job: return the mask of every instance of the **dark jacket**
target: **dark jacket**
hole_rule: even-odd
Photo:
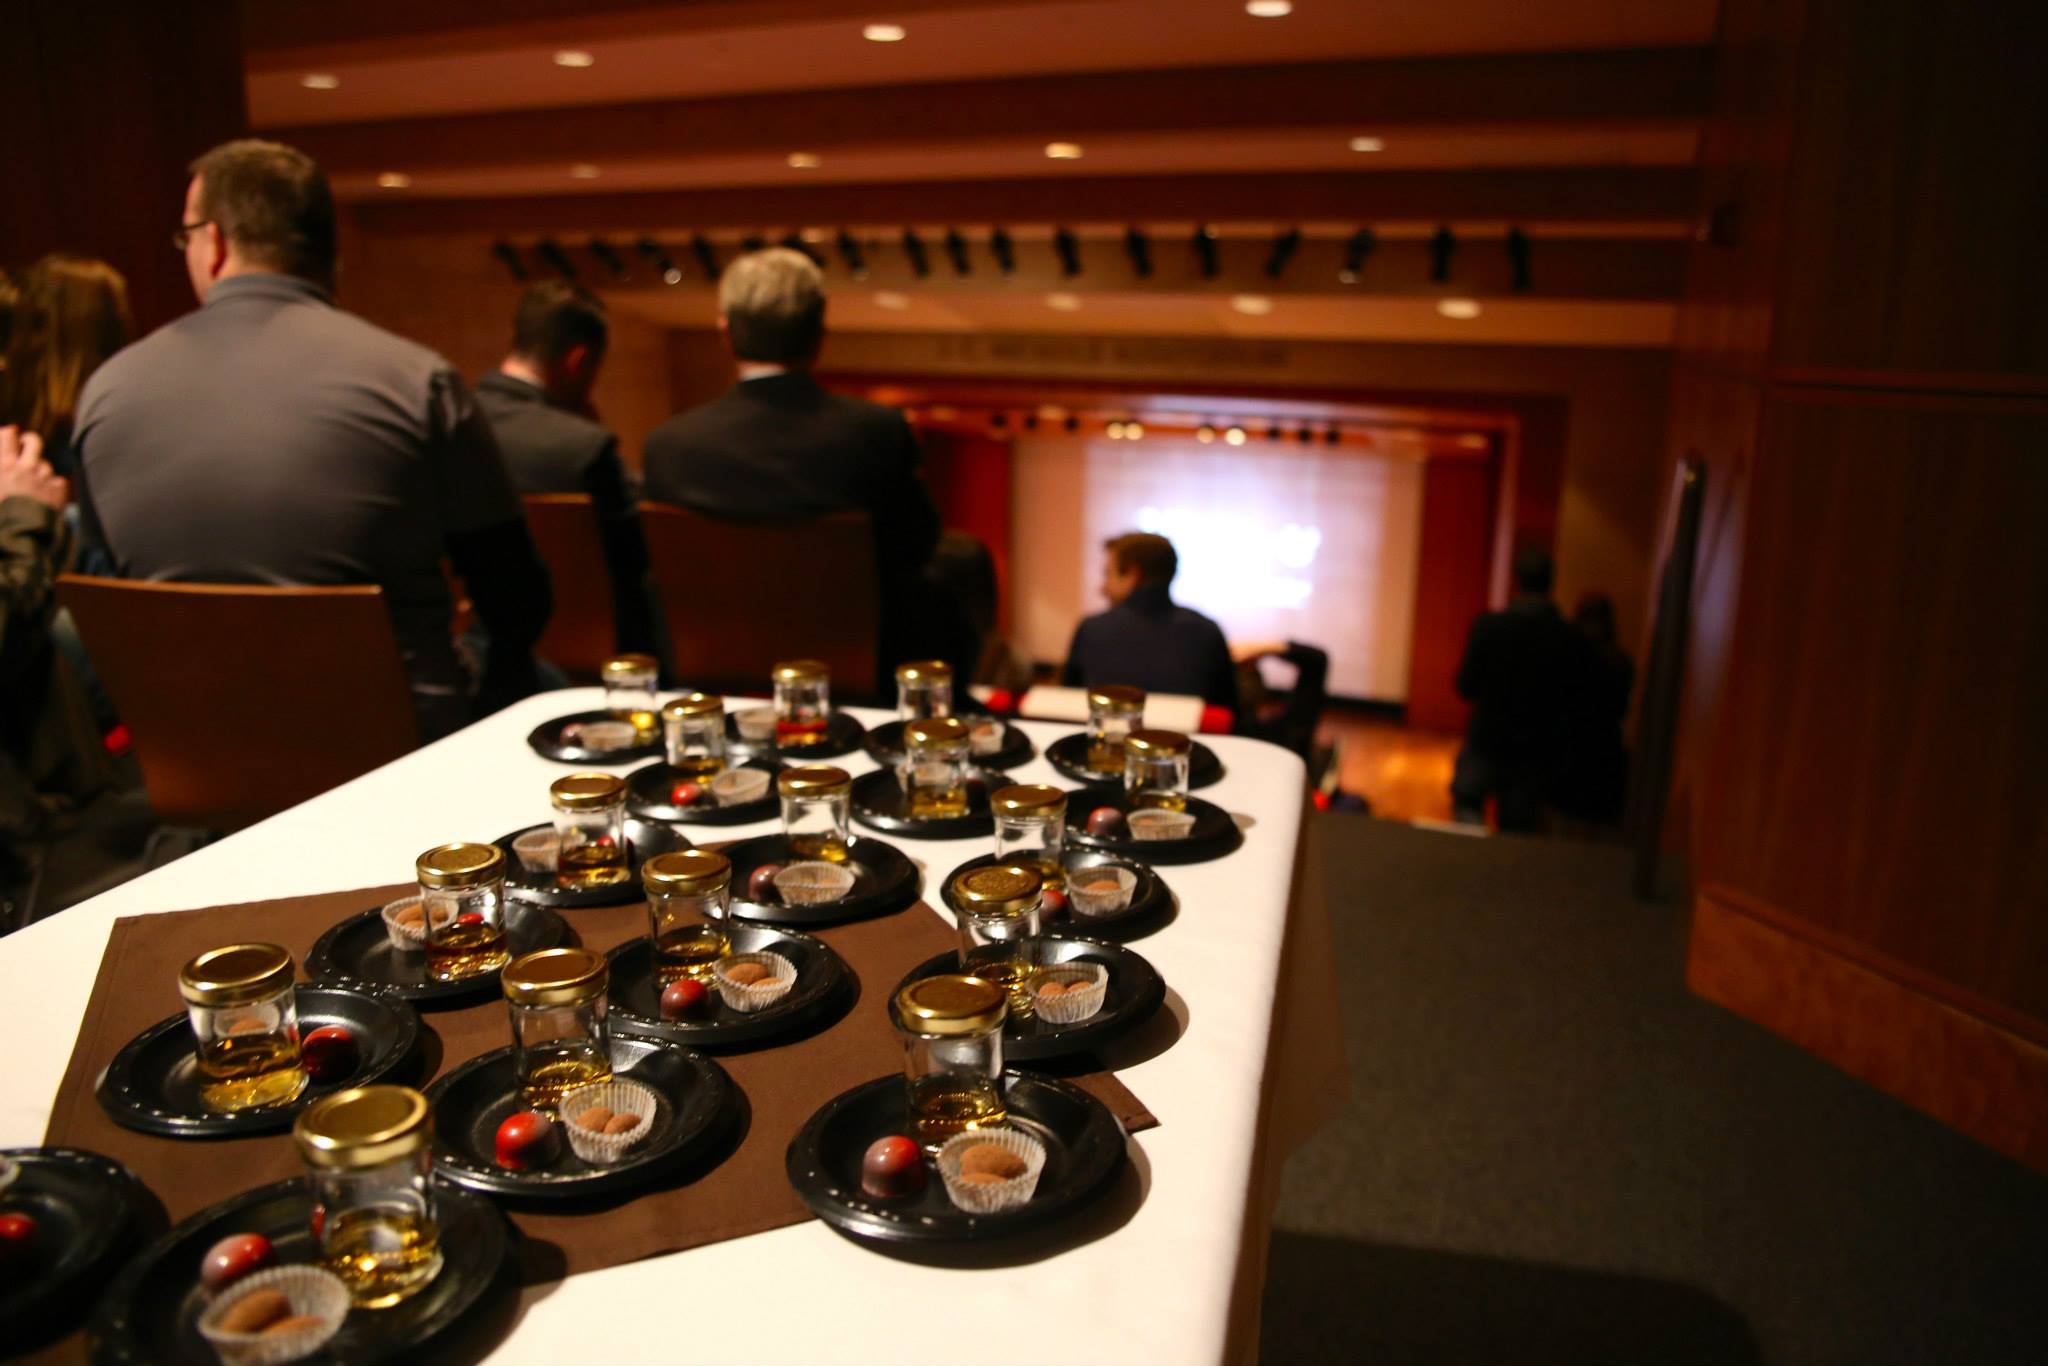
[[[1548,598],[1524,597],[1513,599],[1504,611],[1484,613],[1473,622],[1457,677],[1458,694],[1473,705],[1466,743],[1492,763],[1527,772],[1548,795],[1571,737],[1583,688],[1588,686],[1593,665],[1591,643],[1564,619]]]
[[[0,499],[0,836],[19,837],[37,833],[51,810],[82,802],[106,786],[111,774],[89,707],[51,639],[50,626],[55,609],[54,579],[63,568],[70,538],[63,517],[43,504],[23,496]]]
[[[1172,602],[1168,588],[1147,586],[1136,589],[1120,604],[1082,621],[1075,631],[1061,678],[1067,686],[1129,685],[1151,692],[1199,695],[1207,703],[1235,710],[1238,703],[1236,670],[1221,629],[1208,617]]]

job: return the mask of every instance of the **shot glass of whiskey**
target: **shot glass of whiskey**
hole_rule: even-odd
[[[947,819],[965,816],[969,809],[968,780],[971,743],[968,726],[955,716],[914,720],[904,725],[905,757],[897,772],[907,798],[908,813],[912,819]]]
[[[560,841],[556,877],[559,884],[573,889],[620,885],[631,878],[623,816],[627,789],[624,780],[610,773],[585,772],[558,779],[549,787],[556,831]]]
[[[920,719],[951,716],[953,709],[953,672],[950,665],[941,660],[906,662],[894,671],[898,692],[898,719],[907,722]]]
[[[461,842],[430,848],[416,859],[416,872],[429,928],[425,945],[427,975],[435,981],[463,980],[501,969],[511,958],[505,941],[503,888],[506,859],[497,845]]]
[[[724,699],[718,696],[692,691],[670,701],[661,708],[666,761],[683,779],[704,783],[726,768]]]
[[[1124,771],[1124,741],[1129,732],[1141,724],[1147,694],[1141,689],[1118,685],[1093,688],[1088,694],[1089,714],[1087,764],[1095,772],[1116,775]]]
[[[653,656],[642,654],[627,654],[606,659],[600,669],[600,678],[604,688],[606,709],[614,718],[631,723],[642,742],[656,735],[658,725],[658,685],[659,663]]]
[[[1067,878],[1063,861],[1067,794],[1058,787],[1042,784],[1019,784],[999,788],[989,797],[995,826],[994,855],[998,860],[1024,863],[1038,870],[1045,887],[1063,891]]]
[[[294,963],[286,949],[269,943],[246,943],[212,949],[193,958],[181,968],[179,986],[197,1046],[195,1058],[202,1106],[214,1112],[233,1112],[290,1102],[303,1093],[309,1078],[302,1065],[293,985]]]
[[[1140,728],[1131,732],[1125,738],[1125,787],[1134,809],[1152,808],[1178,812],[1187,809],[1191,748],[1190,738],[1184,733]]]
[[[843,864],[850,858],[849,830],[851,778],[844,770],[826,765],[786,769],[776,777],[784,831],[795,856]]]
[[[958,917],[961,971],[1004,988],[1010,1015],[1026,1019],[1035,1012],[1028,984],[1034,972],[1030,942],[1040,934],[1042,880],[1035,867],[1019,862],[970,867],[953,877],[949,898]]]
[[[898,992],[893,1016],[904,1045],[907,1096],[913,1137],[933,1154],[949,1139],[964,1131],[1001,1126],[1008,1116],[1002,1085],[1002,1031],[1007,1012],[1004,989],[977,976],[939,975],[912,981]]]
[[[323,1265],[348,1285],[354,1306],[367,1309],[389,1308],[428,1286],[442,1266],[431,1169],[432,1111],[420,1091],[396,1085],[371,1085],[338,1092],[311,1105],[294,1123],[294,1137],[307,1172],[317,1212],[315,1232]]]
[[[778,747],[799,749],[822,744],[826,739],[830,715],[830,675],[826,664],[816,660],[798,660],[776,663],[771,672],[775,718],[775,736]]]
[[[551,1109],[571,1090],[609,1080],[612,1075],[607,1019],[608,959],[596,952],[579,946],[541,950],[513,960],[501,973],[515,1050],[515,1069],[527,1106]]]
[[[664,985],[689,976],[710,984],[716,963],[730,952],[729,924],[731,864],[724,855],[706,850],[692,849],[658,855],[642,863],[642,878],[648,901],[649,939],[653,949],[657,980]]]

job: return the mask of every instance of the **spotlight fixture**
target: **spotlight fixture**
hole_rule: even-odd
[[[1527,235],[1518,227],[1511,227],[1506,235],[1505,246],[1510,268],[1511,286],[1515,292],[1527,292],[1531,287],[1531,243]]]
[[[1078,277],[1082,269],[1077,238],[1069,229],[1062,227],[1056,230],[1053,240],[1055,250],[1060,262],[1063,275],[1068,278]]]
[[[1443,283],[1449,281],[1452,257],[1457,247],[1457,240],[1450,228],[1446,225],[1439,227],[1430,239],[1430,250],[1431,264],[1429,277],[1432,282]]]
[[[765,238],[758,234],[748,234],[742,238],[740,245],[743,253],[749,254],[763,250],[767,244]]]
[[[1283,431],[1278,423],[1269,421],[1264,434],[1267,441],[1277,441],[1283,438]]]
[[[1265,265],[1265,273],[1268,277],[1277,279],[1281,276],[1300,245],[1302,234],[1298,228],[1290,228],[1276,236],[1271,252]]]
[[[1304,423],[1297,428],[1296,437],[1298,442],[1304,444],[1310,443],[1313,439],[1313,432],[1310,426]]]
[[[683,274],[666,251],[653,239],[643,237],[636,242],[635,247],[640,256],[652,266],[665,284],[673,286],[681,283]]]
[[[1357,284],[1361,278],[1365,261],[1377,244],[1375,235],[1370,228],[1360,228],[1353,235],[1347,245],[1343,262],[1338,277],[1342,284]]]
[[[1143,231],[1134,225],[1126,230],[1125,244],[1135,275],[1139,278],[1148,278],[1152,273],[1152,265],[1149,252],[1149,242]]]
[[[1213,443],[1216,438],[1216,429],[1209,423],[1205,421],[1196,428],[1196,439],[1203,444]]]
[[[1041,419],[1036,412],[1031,412],[1026,414],[1023,420],[1023,427],[1026,431],[1035,432],[1038,428]]]
[[[924,243],[912,229],[905,228],[902,235],[902,245],[913,272],[920,279],[927,277],[930,272],[929,260]]]
[[[1070,414],[1065,419],[1063,424],[1065,431],[1071,434],[1078,431],[1080,424],[1078,416]]]
[[[691,250],[708,281],[717,281],[722,272],[713,245],[701,234],[693,234],[691,242]]]
[[[908,33],[903,26],[892,23],[869,23],[862,30],[862,37],[868,41],[879,43],[891,43],[903,41]]]
[[[944,239],[944,248],[956,274],[963,277],[971,273],[971,268],[967,240],[955,229],[949,227]]]
[[[1220,269],[1218,257],[1217,236],[1215,228],[1201,224],[1194,232],[1192,243],[1202,277],[1206,279],[1216,279]]]
[[[614,279],[623,280],[627,278],[628,274],[625,263],[616,250],[601,238],[593,237],[589,243],[589,250]]]
[[[992,230],[989,246],[1001,273],[1005,278],[1015,273],[1015,259],[1013,243],[1009,235],[1000,225]]]
[[[491,254],[503,263],[515,281],[525,281],[529,276],[517,249],[508,242],[498,241],[491,248]]]
[[[792,230],[781,239],[779,245],[798,252],[822,268],[824,264],[823,255],[805,239],[799,231]]]
[[[1341,436],[1339,427],[1334,423],[1325,428],[1324,439],[1326,444],[1335,445],[1339,443]]]
[[[858,281],[867,279],[868,274],[862,248],[858,240],[847,230],[841,229],[837,236],[837,247],[852,278]]]
[[[538,255],[565,279],[573,280],[578,277],[573,263],[560,246],[551,239],[543,239],[534,247]]]
[[[989,419],[989,425],[992,431],[999,432],[1004,431],[1009,426],[1009,416],[1006,411],[996,410],[991,413]]]
[[[300,78],[301,87],[313,90],[327,91],[339,88],[341,82],[339,77],[330,73],[317,72],[307,73]]]

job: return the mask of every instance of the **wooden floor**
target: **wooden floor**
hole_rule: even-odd
[[[1408,728],[1395,721],[1363,713],[1328,711],[1318,729],[1319,742],[1337,746],[1339,787],[1366,797],[1375,816],[1402,821],[1451,819],[1449,784],[1461,737]]]

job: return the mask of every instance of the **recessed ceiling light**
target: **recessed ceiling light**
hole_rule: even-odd
[[[1231,305],[1236,311],[1246,315],[1259,316],[1270,314],[1273,308],[1273,302],[1268,296],[1254,295],[1237,295],[1232,298]]]
[[[910,300],[905,294],[889,291],[879,291],[873,295],[873,301],[878,307],[893,311],[901,311],[910,307]]]
[[[384,172],[377,177],[377,183],[381,188],[392,189],[400,189],[408,187],[412,182],[409,175],[397,172]]]
[[[1144,426],[1139,422],[1134,420],[1126,423],[1125,428],[1126,438],[1132,440],[1141,439],[1144,435]]]
[[[585,180],[598,178],[601,173],[600,169],[597,165],[586,163],[580,163],[570,167],[569,174],[572,178]]]
[[[1082,301],[1076,294],[1063,292],[1048,294],[1045,299],[1047,306],[1058,311],[1078,311],[1082,306]]]
[[[880,43],[890,43],[903,41],[907,35],[906,29],[901,25],[890,23],[869,23],[862,28],[862,36],[868,41]]]
[[[1227,443],[1233,446],[1243,446],[1246,442],[1247,436],[1242,427],[1232,426],[1225,431],[1224,438]]]
[[[316,73],[304,74],[300,79],[300,83],[304,88],[323,91],[337,89],[341,83],[339,77],[332,73]]]
[[[1203,444],[1210,444],[1215,440],[1216,434],[1214,427],[1208,423],[1204,423],[1196,429],[1196,439]]]
[[[1053,142],[1046,145],[1044,151],[1047,157],[1053,159],[1080,159],[1084,152],[1079,144],[1070,142]]]
[[[803,229],[800,234],[801,238],[808,243],[817,244],[826,242],[829,238],[828,232],[822,228],[812,227]]]
[[[822,159],[818,154],[809,152],[794,152],[789,154],[786,160],[789,167],[796,169],[816,169],[822,164]]]
[[[1246,0],[1246,12],[1253,17],[1266,18],[1285,17],[1291,13],[1293,6],[1290,0]]]
[[[553,61],[556,65],[567,68],[580,69],[592,67],[595,61],[594,55],[587,51],[570,49],[556,51],[553,55]]]
[[[1461,320],[1468,320],[1480,316],[1482,310],[1478,302],[1468,298],[1446,298],[1438,301],[1437,310],[1443,317]]]
[[[1375,153],[1383,150],[1385,145],[1384,140],[1380,138],[1371,136],[1361,136],[1350,139],[1349,144],[1350,150],[1360,153]]]
[[[1106,435],[1111,439],[1123,439],[1126,432],[1126,424],[1121,421],[1112,421],[1107,424]]]

